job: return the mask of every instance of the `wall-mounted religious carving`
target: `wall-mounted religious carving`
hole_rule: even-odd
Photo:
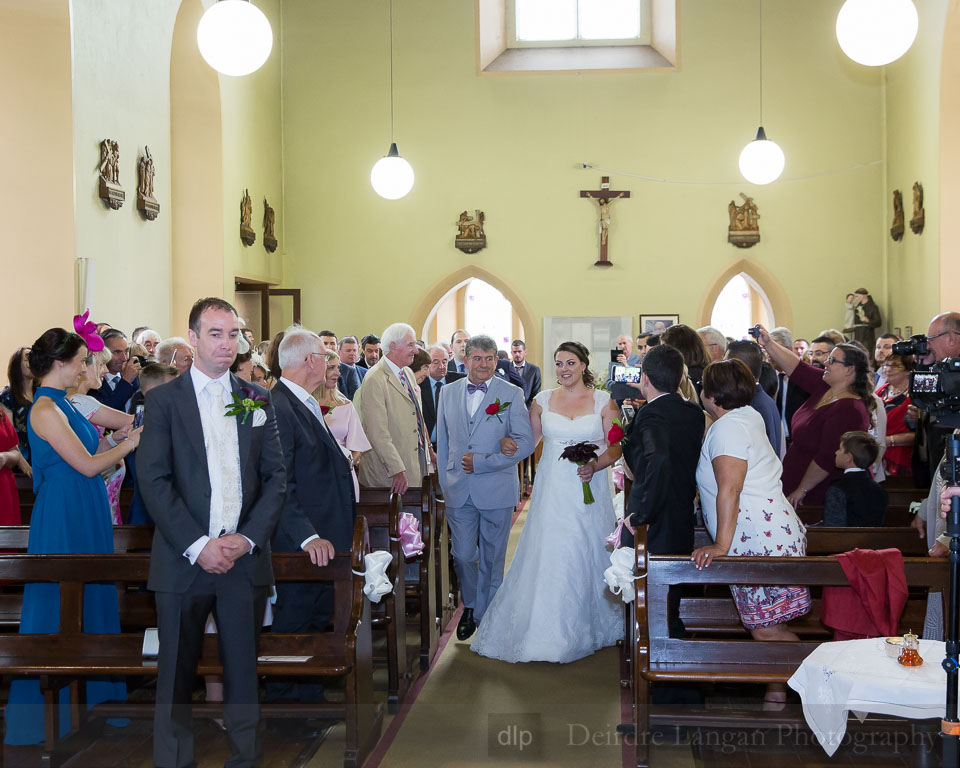
[[[99,196],[111,209],[116,210],[121,207],[125,199],[125,193],[119,182],[119,151],[117,142],[109,139],[105,139],[100,144],[99,186]]]
[[[752,197],[739,193],[744,202],[739,207],[732,199],[728,206],[729,219],[728,242],[740,248],[748,248],[760,241],[758,208]]]
[[[892,225],[890,231],[891,236],[894,241],[900,241],[904,233],[904,216],[901,190],[893,190],[893,203],[894,213]]]
[[[470,216],[466,210],[462,211],[457,222],[458,233],[455,239],[455,247],[465,253],[472,254],[477,252],[486,246],[486,240],[484,228],[485,213],[475,208],[475,216]]]
[[[157,218],[160,208],[158,201],[154,198],[154,187],[155,165],[148,146],[144,146],[144,152],[139,161],[138,168],[139,182],[138,180],[137,208],[147,220],[153,220]]]
[[[923,205],[923,187],[919,182],[915,182],[913,186],[913,215],[910,221],[911,230],[916,234],[921,234],[924,228],[925,220],[925,211]]]
[[[271,253],[275,252],[278,242],[275,236],[275,211],[268,203],[266,198],[264,198],[264,210],[263,225],[264,229],[263,240],[266,250]]]
[[[241,201],[240,208],[241,219],[240,222],[240,238],[245,245],[252,246],[256,239],[256,234],[252,227],[252,202],[248,190],[247,189]]]
[[[607,256],[608,233],[611,222],[611,216],[610,207],[615,200],[623,198],[630,198],[631,193],[627,191],[616,191],[610,190],[609,176],[602,176],[600,190],[581,190],[579,194],[581,198],[588,198],[594,200],[598,203],[599,213],[600,259],[593,266],[602,267],[608,267],[613,265]]]

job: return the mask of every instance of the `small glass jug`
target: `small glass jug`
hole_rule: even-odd
[[[919,646],[918,637],[910,631],[903,636],[903,641],[902,650],[898,658],[898,662],[902,665],[907,666],[919,666],[923,663],[923,659],[919,656]]]

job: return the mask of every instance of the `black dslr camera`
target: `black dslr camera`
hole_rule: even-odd
[[[909,340],[897,342],[892,345],[892,353],[901,356],[910,356],[921,357],[926,356],[929,352],[928,340],[926,336],[922,334],[910,336]]]

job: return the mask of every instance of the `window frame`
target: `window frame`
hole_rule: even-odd
[[[519,49],[526,48],[581,48],[604,47],[641,46],[650,46],[652,39],[652,27],[651,0],[639,0],[640,24],[641,35],[635,38],[599,39],[584,40],[579,38],[562,40],[532,41],[518,40],[516,36],[516,0],[504,0],[505,4],[506,47]],[[587,2],[591,0],[576,0],[578,5],[582,2]]]

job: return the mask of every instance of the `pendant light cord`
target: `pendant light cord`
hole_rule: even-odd
[[[390,108],[391,130],[391,143],[393,143],[394,137],[394,94],[393,51],[393,0],[389,0],[389,24],[390,38],[389,42],[390,64]]]
[[[760,118],[759,125],[763,127],[763,37],[762,8],[763,4],[763,0],[758,0],[759,4],[759,73],[760,95],[759,103],[760,105]]]

